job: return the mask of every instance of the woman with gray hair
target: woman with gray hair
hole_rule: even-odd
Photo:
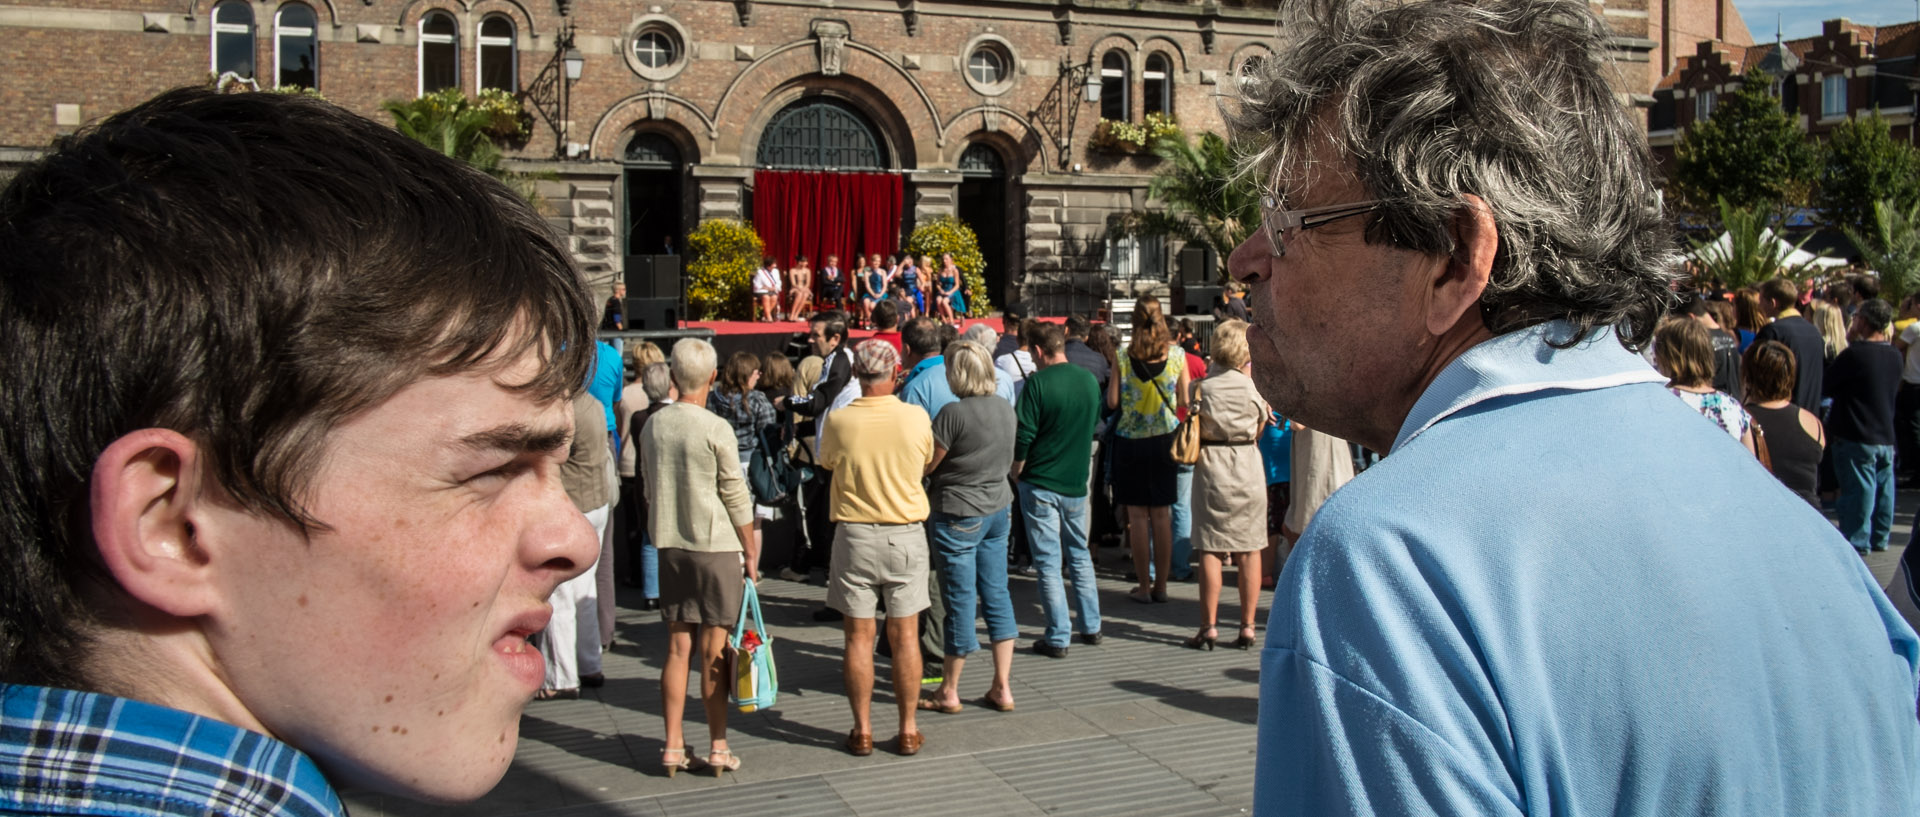
[[[1261,431],[1269,423],[1270,408],[1260,397],[1248,372],[1250,366],[1245,321],[1229,319],[1217,325],[1212,338],[1213,373],[1198,383],[1195,390],[1202,449],[1193,478],[1193,546],[1201,553],[1200,590],[1202,628],[1183,644],[1189,648],[1211,650],[1216,642],[1217,609],[1223,585],[1221,564],[1228,559],[1235,565],[1242,612],[1235,648],[1248,649],[1254,645],[1254,625],[1260,596],[1261,550],[1266,544],[1267,502],[1263,461],[1257,447]]]
[[[705,407],[716,376],[716,353],[705,340],[687,338],[674,344],[669,371],[680,398],[655,413],[641,432],[645,485],[651,512],[648,532],[659,551],[663,616],[669,628],[669,647],[661,678],[665,727],[662,764],[668,775],[692,767],[691,748],[683,742],[682,719],[691,654],[699,647],[701,688],[712,746],[707,762],[715,775],[740,768],[740,759],[729,750],[726,735],[729,678],[725,653],[728,631],[737,621],[745,580],[757,580],[757,545],[752,534],[753,505],[741,469],[734,428]]]
[[[933,421],[934,454],[929,466],[930,537],[948,626],[944,630],[944,680],[933,695],[920,697],[919,708],[947,713],[960,712],[959,681],[967,656],[979,648],[975,626],[976,607],[986,619],[994,664],[994,680],[982,703],[1001,712],[1013,709],[1010,672],[1017,627],[1008,588],[1008,544],[1013,496],[1008,477],[1013,462],[1017,422],[1012,405],[998,396],[990,349],[965,340],[953,342],[944,351],[947,382],[958,400],[943,407]]]

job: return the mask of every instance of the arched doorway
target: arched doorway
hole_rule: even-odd
[[[985,142],[974,142],[960,156],[959,167],[962,177],[957,196],[957,216],[974,230],[979,241],[980,250],[987,263],[985,281],[989,297],[999,304],[1009,303],[1016,299],[1012,290],[1013,279],[1007,243],[1008,227],[1016,209],[1009,205],[1006,164],[999,151]]]
[[[895,252],[899,248],[903,190],[901,175],[892,171],[886,144],[868,117],[850,103],[834,97],[808,96],[787,105],[769,120],[757,145],[752,209],[754,225],[770,255],[786,268],[805,255],[817,270],[829,256],[838,256],[842,270],[853,270],[855,254]]]
[[[625,231],[624,278],[628,288],[628,328],[643,329],[673,328],[682,295],[681,255],[685,251],[682,219],[684,163],[679,147],[667,136],[653,131],[635,134],[623,154],[625,190]]]
[[[671,241],[675,252],[682,251],[682,179],[684,167],[678,147],[665,135],[657,133],[641,133],[635,135],[626,148],[623,158],[627,195],[627,255],[665,254],[666,242]]]

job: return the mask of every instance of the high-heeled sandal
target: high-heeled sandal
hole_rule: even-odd
[[[1238,637],[1233,643],[1234,647],[1241,650],[1248,650],[1252,648],[1256,645],[1256,639],[1253,633],[1255,628],[1251,626],[1242,626]]]
[[[679,747],[677,748],[663,748],[661,756],[661,762],[667,777],[671,778],[679,771],[690,770],[694,767],[691,756],[691,747]],[[677,762],[669,759],[673,753],[679,753],[679,758]]]
[[[1189,649],[1213,651],[1217,641],[1217,632],[1215,627],[1209,627],[1203,629],[1193,637],[1184,641],[1182,645]]]
[[[714,777],[718,778],[725,772],[736,772],[740,769],[742,764],[741,759],[729,749],[711,751],[707,760]]]

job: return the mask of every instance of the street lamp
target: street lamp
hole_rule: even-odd
[[[547,121],[555,137],[555,159],[567,158],[568,124],[570,117],[570,85],[581,77],[585,62],[583,53],[575,47],[573,30],[570,26],[561,30],[556,38],[554,55],[521,96]]]
[[[1084,100],[1089,103],[1096,103],[1100,101],[1101,91],[1101,76],[1091,69],[1091,61],[1089,61],[1086,82],[1084,88]]]

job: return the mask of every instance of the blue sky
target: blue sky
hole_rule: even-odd
[[[1817,35],[1821,29],[1821,21],[1844,16],[1854,22],[1878,25],[1912,21],[1920,17],[1914,0],[1844,0],[1840,2],[1807,2],[1803,0],[1736,0],[1735,4],[1757,43],[1773,40],[1778,18],[1785,40]]]

